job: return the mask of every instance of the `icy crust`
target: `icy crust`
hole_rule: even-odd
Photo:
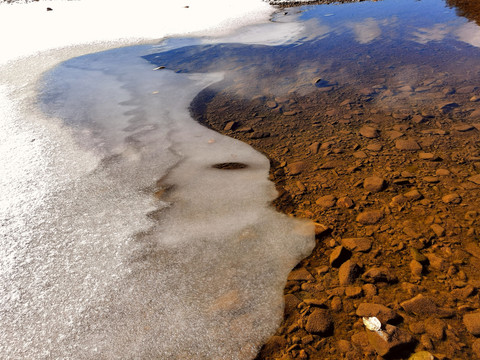
[[[252,359],[259,347],[275,329],[282,317],[282,291],[287,274],[299,258],[306,255],[313,245],[312,225],[276,213],[267,205],[275,196],[273,184],[267,181],[269,161],[245,144],[222,136],[194,123],[186,108],[199,91],[222,78],[222,74],[188,75],[155,70],[139,56],[146,47],[134,47],[95,54],[68,61],[47,74],[40,99],[50,118],[30,126],[28,120],[22,128],[6,127],[2,144],[10,144],[7,150],[26,157],[10,156],[7,170],[19,165],[20,172],[2,180],[2,188],[8,195],[2,207],[2,270],[2,284],[0,352],[8,358],[93,358]],[[18,124],[23,116],[41,119],[41,114],[31,109],[30,87],[26,86],[24,104],[17,113],[11,108],[1,108],[8,120]],[[231,161],[247,164],[246,169],[231,171],[215,169],[211,165]],[[152,195],[158,179],[170,190],[157,201]]]

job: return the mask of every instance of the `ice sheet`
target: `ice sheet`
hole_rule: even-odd
[[[80,2],[41,2],[28,4],[0,5],[0,30],[13,36],[2,37],[0,65],[0,153],[2,160],[0,215],[0,268],[0,353],[8,359],[81,358],[162,358],[251,359],[262,342],[273,332],[281,318],[283,284],[290,268],[310,250],[314,236],[311,226],[276,213],[268,205],[275,195],[274,185],[267,180],[268,160],[244,144],[218,135],[193,122],[186,107],[198,91],[221,78],[223,74],[189,75],[152,71],[151,66],[128,49],[95,55],[83,64],[81,59],[68,62],[45,76],[45,72],[69,58],[133,43],[148,42],[171,34],[227,32],[244,25],[266,20],[273,9],[261,1],[196,1],[192,4],[143,1],[130,5],[122,2],[85,0]],[[234,160],[246,163],[248,168],[232,172],[211,168],[214,163]],[[170,184],[172,188],[159,199],[152,195]]]

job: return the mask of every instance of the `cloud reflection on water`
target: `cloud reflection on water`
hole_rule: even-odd
[[[354,35],[356,41],[361,44],[367,44],[378,38],[382,33],[382,31],[379,25],[379,21],[375,19],[370,17],[361,22],[356,22],[351,25]]]
[[[447,26],[447,24],[436,24],[432,27],[428,28],[420,28],[412,33],[413,37],[412,40],[421,44],[426,44],[431,41],[442,41],[451,31],[451,27]]]
[[[469,44],[476,47],[480,47],[480,28],[475,23],[469,22],[458,27],[454,32],[458,39],[459,40]]]

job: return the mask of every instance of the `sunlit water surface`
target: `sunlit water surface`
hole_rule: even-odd
[[[247,28],[235,36],[223,38],[171,39],[157,46],[130,47],[74,58],[46,73],[39,87],[38,108],[54,122],[62,121],[54,147],[65,150],[62,160],[47,160],[47,167],[15,172],[15,163],[28,162],[28,153],[17,154],[5,132],[0,148],[12,169],[1,179],[4,192],[1,209],[0,352],[6,358],[72,358],[249,359],[275,330],[282,318],[283,288],[289,270],[313,248],[313,225],[275,212],[268,204],[277,196],[273,184],[268,179],[269,160],[245,144],[210,131],[192,120],[187,106],[202,89],[233,86],[238,97],[267,99],[295,92],[307,94],[320,88],[355,89],[378,86],[368,99],[385,107],[424,106],[448,85],[478,81],[480,34],[478,27],[457,16],[439,0],[419,1],[402,0],[296,8],[277,13],[271,24]],[[247,165],[239,170],[215,169],[216,164],[232,162]],[[39,142],[38,149],[48,159],[52,148],[49,143]]]

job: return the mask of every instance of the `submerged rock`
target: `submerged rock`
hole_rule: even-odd
[[[411,139],[399,139],[395,141],[395,146],[398,150],[413,151],[420,150],[421,148],[420,146],[415,140]]]
[[[376,317],[383,324],[385,324],[395,320],[398,318],[398,314],[393,310],[381,304],[371,303],[361,303],[358,307],[356,311],[356,315],[362,317]]]
[[[333,321],[331,316],[329,310],[320,308],[315,308],[312,313],[308,316],[305,328],[307,332],[323,336],[328,335],[333,329]]]
[[[374,348],[379,356],[386,357],[395,353],[400,353],[411,347],[415,342],[414,338],[407,332],[396,327],[392,325],[387,324],[384,331],[378,332],[366,330],[369,343]]]
[[[359,130],[360,135],[361,135],[367,138],[377,138],[380,134],[379,130],[370,126],[366,126],[368,125],[364,126]]]
[[[378,223],[383,217],[383,212],[379,210],[372,210],[370,211],[366,211],[361,213],[356,217],[356,221],[360,223],[360,224],[369,225]]]
[[[348,285],[353,284],[355,280],[358,276],[361,270],[357,263],[351,260],[348,260],[340,266],[338,276],[340,285]]]
[[[380,177],[376,176],[372,176],[366,178],[363,183],[363,187],[367,190],[374,193],[379,192],[385,188],[386,183],[384,179]]]
[[[463,318],[463,322],[465,326],[470,333],[475,336],[480,336],[480,312],[476,312],[478,313],[473,313],[465,314]]]
[[[403,309],[408,312],[417,315],[423,316],[427,315],[431,315],[439,317],[449,317],[454,314],[453,310],[440,308],[435,302],[432,298],[420,294],[409,300],[405,301],[400,304]]]
[[[355,252],[369,252],[372,246],[372,242],[370,239],[366,238],[345,238],[341,240],[342,245],[349,250]]]

